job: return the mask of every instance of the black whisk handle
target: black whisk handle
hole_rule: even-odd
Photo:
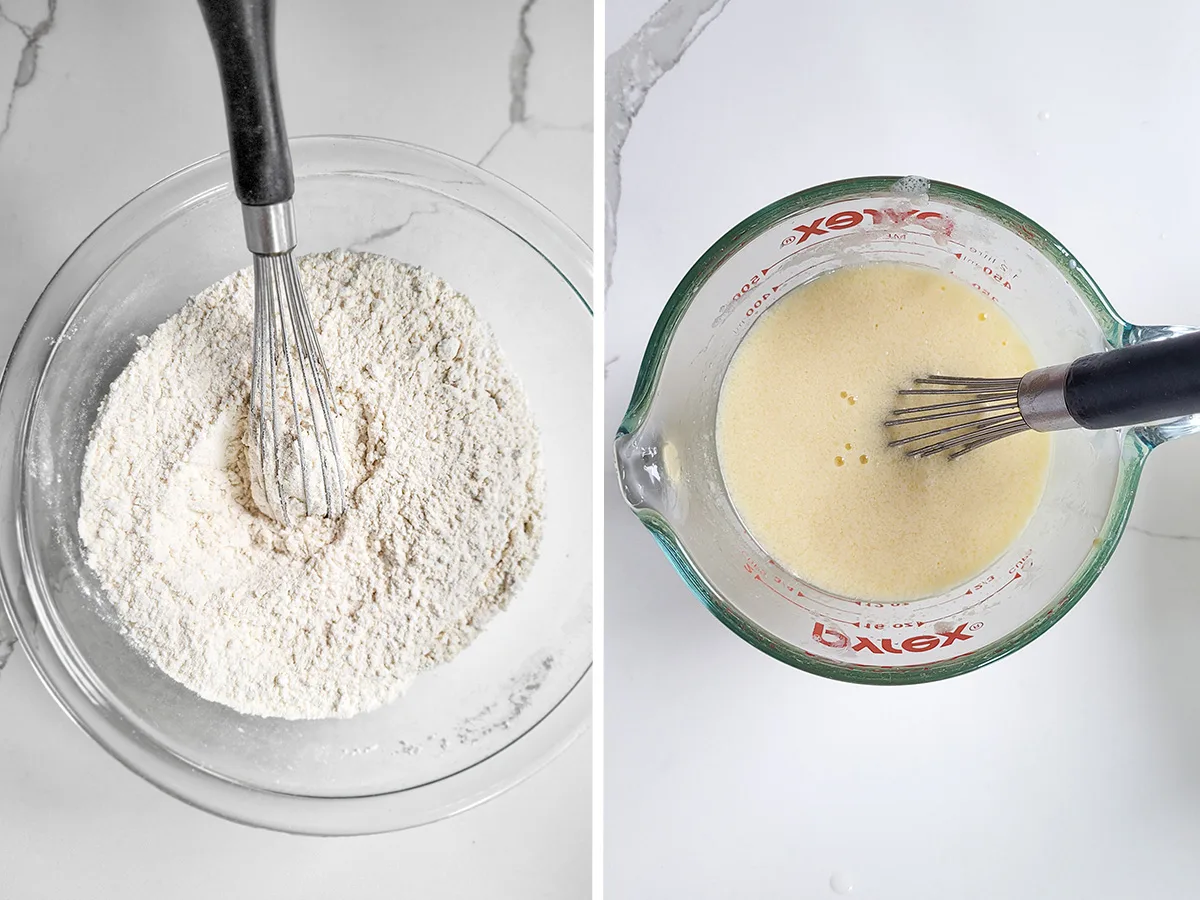
[[[198,0],[214,51],[223,91],[235,189],[240,202],[250,206],[265,206],[290,200],[294,192],[294,181],[277,82],[274,49],[274,0]]]
[[[1082,357],[1071,364],[1067,372],[1064,395],[1067,410],[1080,425],[1091,430],[1152,422],[1173,417],[1200,413],[1200,331],[1180,336],[1153,341]]]

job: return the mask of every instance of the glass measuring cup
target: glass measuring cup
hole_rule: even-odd
[[[1004,310],[1027,339],[1039,366],[1073,360],[1082,355],[1193,331],[1189,327],[1132,325],[1120,318],[1074,256],[1035,222],[997,201],[963,188],[916,178],[872,177],[825,184],[784,198],[750,216],[717,241],[688,272],[670,298],[651,336],[615,446],[618,476],[625,499],[658,541],[685,581],[721,621],[751,644],[794,667],[841,680],[866,683],[910,683],[940,679],[969,671],[1019,649],[1050,628],[1094,582],[1115,549],[1128,517],[1141,470],[1150,451],[1165,440],[1200,430],[1200,415],[1120,430],[1055,433],[1047,487],[1032,519],[1017,541],[975,579],[936,596],[904,603],[838,596],[800,579],[773,561],[744,529],[726,493],[718,463],[714,429],[721,382],[736,346],[764,311],[793,288],[843,266],[885,261],[933,268],[965,282]]]

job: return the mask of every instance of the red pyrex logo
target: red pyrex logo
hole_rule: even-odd
[[[930,635],[920,635],[904,638],[897,647],[891,638],[884,638],[877,643],[873,639],[860,635],[856,635],[857,641],[851,647],[849,635],[817,621],[814,625],[812,636],[816,642],[834,649],[843,649],[848,647],[855,652],[867,650],[875,654],[882,654],[922,653],[939,647],[945,648],[957,641],[971,639],[972,635],[964,633],[968,627],[967,623],[961,624],[952,631]]]
[[[861,212],[856,210],[839,211],[828,217],[819,217],[809,224],[796,226],[792,230],[801,234],[796,243],[803,243],[809,236],[828,234],[830,230],[842,230],[855,227],[862,223],[865,217],[870,216],[874,225],[892,224],[901,225],[913,220],[936,232],[949,236],[953,230],[953,221],[934,211],[922,211],[914,209],[900,211],[893,209],[879,210],[865,207]]]

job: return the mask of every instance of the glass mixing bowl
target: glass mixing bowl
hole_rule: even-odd
[[[1133,326],[1120,318],[1073,255],[1034,221],[974,191],[917,178],[874,177],[830,183],[786,197],[744,220],[713,245],[690,270],[671,296],[651,336],[615,447],[618,476],[626,500],[658,541],[685,581],[720,620],[752,645],[800,669],[844,681],[879,684],[931,681],[969,671],[1023,647],[1063,616],[1096,579],[1116,546],[1129,514],[1140,473],[1149,452],[1163,441],[1200,430],[1200,416],[1122,430],[1056,432],[1047,487],[1031,521],[1014,544],[974,580],[938,595],[903,604],[838,596],[800,579],[774,562],[743,527],[726,492],[718,464],[714,429],[721,382],[735,349],[755,320],[787,291],[840,267],[884,261],[929,267],[961,280],[1001,307],[1022,331],[1040,366],[1069,361],[1082,355],[1194,330],[1182,327]]]
[[[243,822],[294,832],[340,834],[393,830],[442,818],[490,798],[535,771],[587,727],[591,705],[591,252],[579,237],[527,196],[473,165],[415,146],[367,138],[315,137],[292,141],[300,253],[342,247],[369,250],[423,265],[470,297],[526,388],[542,437],[547,484],[546,529],[540,558],[515,601],[452,663],[423,673],[404,696],[385,708],[347,720],[291,721],[244,716],[191,693],[129,648],[94,577],[83,561],[77,529],[81,461],[99,402],[144,335],[178,310],[188,297],[249,262],[227,154],[200,162],[156,184],[121,208],[82,243],[46,287],[18,338],[0,388],[0,566],[4,606],[40,678],[75,721],[129,768],[188,803]]]

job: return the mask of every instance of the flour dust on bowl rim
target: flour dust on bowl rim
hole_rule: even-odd
[[[754,646],[799,669],[843,681],[873,684],[919,683],[962,674],[1013,652],[1043,633],[1066,613],[1098,577],[1123,533],[1143,465],[1154,446],[1200,429],[1198,416],[1118,430],[1056,432],[1046,488],[1034,515],[1014,544],[972,581],[938,595],[904,603],[842,597],[805,582],[774,561],[745,530],[728,497],[716,451],[716,415],[722,380],[740,340],[768,308],[790,290],[842,267],[882,262],[930,268],[963,282],[1002,308],[1027,341],[1039,365],[1070,361],[1083,355],[1193,331],[1185,326],[1136,326],[1122,320],[1075,257],[1056,239],[1023,214],[972,190],[920,178],[864,177],[825,184],[786,197],[752,214],[719,239],[690,269],[667,302],[648,343],[629,406],[614,443],[617,474],[626,501],[659,543],[685,582],[722,622]]]
[[[177,311],[187,298],[249,263],[226,153],[196,164],[156,184],[118,210],[80,245],[50,282],[23,326],[0,386],[0,501],[10,512],[0,523],[0,583],[4,609],[39,676],[69,716],[126,766],[186,802],[235,821],[303,834],[351,834],[394,830],[437,820],[486,801],[536,771],[585,730],[591,711],[591,572],[588,560],[592,534],[589,431],[591,384],[591,252],[579,237],[524,194],[473,165],[412,145],[370,138],[336,136],[292,140],[300,253],[339,248],[367,250],[426,267],[470,298],[482,320],[492,328],[510,367],[522,384],[541,434],[546,490],[544,539],[531,576],[511,604],[452,662],[423,672],[398,701],[355,718],[294,721],[247,716],[198,698],[130,648],[94,575],[84,562],[77,528],[82,459],[98,405],[144,336]]]

